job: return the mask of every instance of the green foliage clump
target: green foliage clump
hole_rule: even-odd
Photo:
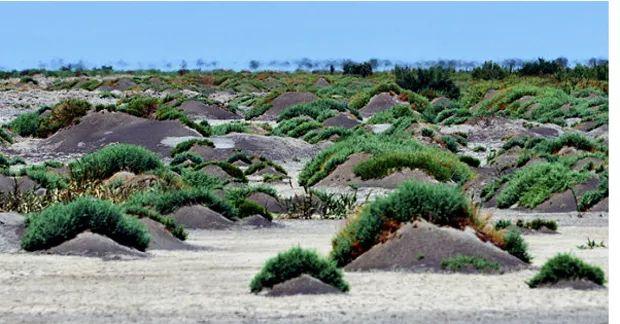
[[[316,144],[320,141],[328,139],[335,135],[341,139],[346,137],[352,134],[353,132],[352,130],[342,127],[326,127],[328,128],[315,129],[308,132],[304,135],[303,139],[307,142],[312,144]]]
[[[71,172],[73,178],[81,181],[88,180],[100,180],[105,179],[120,171],[127,171],[135,173],[140,173],[161,168],[163,165],[158,156],[154,153],[140,146],[128,144],[113,144],[91,153],[74,162],[69,165]]]
[[[245,133],[249,132],[249,124],[242,122],[229,122],[231,123],[227,123],[214,126],[211,127],[212,131],[212,135],[214,135],[219,136],[228,134],[234,132],[241,133]]]
[[[41,119],[37,129],[39,137],[45,137],[55,132],[59,129],[70,125],[77,121],[81,117],[87,114],[91,107],[90,103],[84,100],[78,99],[68,99],[55,105],[51,110],[51,114],[47,117]]]
[[[277,119],[279,122],[301,116],[306,116],[311,118],[320,122],[332,116],[336,110],[342,112],[347,110],[347,104],[330,99],[319,99],[312,102],[293,105],[286,108],[278,115]]]
[[[457,183],[463,183],[472,177],[472,172],[466,165],[462,163],[453,155],[434,149],[428,148],[413,152],[400,152],[384,153],[373,157],[356,165],[353,170],[356,175],[360,176],[364,180],[372,178],[381,178],[389,175],[392,171],[407,168],[413,169],[418,168],[426,171],[436,179],[440,181],[453,181]]]
[[[27,113],[21,114],[18,117],[9,123],[9,128],[14,132],[24,137],[29,136],[33,136],[37,135],[41,118],[37,112],[31,112]]]
[[[344,292],[349,291],[349,285],[344,281],[342,273],[333,262],[319,256],[316,252],[309,250],[305,250],[299,247],[293,247],[287,251],[280,253],[275,257],[268,260],[261,270],[252,280],[250,284],[250,288],[253,293],[257,293],[266,288],[271,288],[275,285],[297,277],[303,274],[309,275],[325,283],[333,286]]]
[[[135,116],[140,117],[146,118],[152,115],[158,109],[159,101],[157,98],[150,97],[144,96],[137,96],[131,98],[124,104],[119,107],[118,110]]]
[[[55,172],[48,171],[46,165],[34,165],[24,169],[22,172],[46,189],[57,189],[66,188],[68,183],[66,178]]]
[[[472,77],[476,79],[489,80],[500,80],[505,78],[509,73],[508,71],[503,68],[498,64],[492,61],[485,61],[482,65],[477,67],[472,70]]]
[[[502,248],[510,254],[514,256],[527,263],[531,263],[531,257],[527,251],[527,245],[525,241],[518,230],[508,230],[504,236],[504,245]]]
[[[599,267],[588,264],[574,256],[567,253],[561,253],[548,260],[537,274],[527,282],[530,288],[535,288],[547,284],[554,284],[564,280],[587,280],[599,285],[603,285],[605,282],[605,275],[602,269]]]
[[[370,124],[374,124],[391,123],[399,118],[406,117],[415,118],[416,114],[409,105],[403,105],[399,104],[387,110],[381,112],[375,113],[367,122]]]
[[[563,191],[575,184],[586,180],[586,176],[574,171],[562,164],[557,162],[553,163],[544,162],[527,166],[515,172],[510,178],[506,187],[499,194],[497,198],[497,204],[499,208],[507,208],[518,202],[522,206],[529,208],[534,208],[547,199],[554,193]]]
[[[456,272],[462,271],[471,268],[481,272],[496,272],[500,270],[500,265],[496,262],[490,261],[484,258],[475,256],[463,255],[456,255],[456,256],[442,260],[441,263],[441,268],[449,271]]]
[[[413,221],[420,218],[440,226],[446,225],[459,228],[471,218],[471,211],[467,200],[459,189],[445,184],[430,184],[419,182],[405,182],[395,191],[387,196],[378,198],[364,208],[358,218],[348,223],[346,227],[336,235],[332,242],[333,249],[330,257],[340,266],[344,266],[377,243],[383,223],[387,221],[406,222]]]
[[[13,138],[9,132],[7,132],[7,130],[2,127],[0,127],[0,144],[6,143],[11,144],[13,143]]]
[[[182,142],[176,145],[171,152],[171,156],[174,157],[178,154],[189,151],[194,145],[206,146],[210,147],[214,147],[214,144],[208,139],[191,139]]]
[[[464,156],[460,156],[459,159],[460,161],[465,163],[470,166],[476,168],[480,166],[480,160],[475,157],[470,156],[466,155],[462,155]]]
[[[604,172],[600,179],[598,187],[594,190],[588,191],[582,196],[578,203],[578,211],[585,211],[609,195],[608,173]]]
[[[81,197],[68,204],[54,204],[39,213],[29,215],[26,229],[21,244],[23,249],[30,251],[48,249],[71,239],[80,233],[86,230],[107,236],[119,243],[128,246],[144,251],[148,245],[150,239],[149,234],[144,225],[134,218],[124,215],[119,207],[110,202],[88,197]]]
[[[272,134],[276,136],[282,136],[295,137],[295,138],[303,136],[310,131],[317,129],[322,127],[322,124],[308,117],[304,116],[301,116],[280,122],[277,127],[273,129]]]
[[[538,152],[543,153],[550,153],[550,154],[558,152],[563,146],[573,147],[576,149],[587,151],[601,151],[605,152],[606,148],[584,135],[577,133],[563,133],[560,137],[547,139],[539,141],[533,148]]]
[[[162,214],[169,214],[184,206],[199,204],[204,205],[228,218],[233,219],[236,214],[236,210],[228,203],[211,192],[211,190],[203,188],[181,188],[183,189],[165,190],[159,189],[146,191],[142,192],[138,192],[130,197],[127,202],[127,206],[136,206],[149,207]]]

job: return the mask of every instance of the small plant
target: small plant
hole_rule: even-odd
[[[497,262],[493,262],[483,258],[474,256],[462,255],[458,255],[441,261],[441,267],[442,269],[454,272],[465,270],[469,268],[473,268],[478,271],[483,272],[496,272],[500,270],[500,266]]]
[[[303,274],[307,274],[313,277],[337,288],[344,292],[349,291],[349,286],[342,277],[342,273],[333,262],[319,256],[316,252],[309,250],[305,250],[299,247],[293,247],[287,251],[280,253],[275,257],[268,260],[261,270],[253,279],[250,284],[250,291],[256,294],[265,288],[271,288],[275,285],[297,277]]]
[[[81,197],[68,204],[55,204],[36,214],[28,215],[27,226],[22,241],[22,249],[32,251],[50,248],[71,239],[80,233],[86,230],[105,235],[122,244],[144,251],[148,245],[150,237],[147,230],[137,219],[124,215],[119,207],[110,202],[87,197]]]
[[[423,128],[421,131],[421,135],[425,137],[433,138],[435,134],[435,131],[429,128]]]
[[[68,99],[55,105],[51,110],[50,116],[44,118],[40,121],[38,129],[37,129],[39,137],[45,137],[57,131],[58,129],[69,126],[76,122],[79,118],[84,116],[91,108],[90,103],[84,100],[78,99]]]
[[[70,164],[71,173],[73,178],[79,180],[97,179],[100,180],[108,178],[118,171],[129,171],[135,173],[139,173],[160,168],[163,165],[158,156],[154,153],[142,147],[128,144],[112,144],[92,153],[86,155],[77,161]]]
[[[479,167],[481,162],[480,161],[480,160],[474,157],[466,155],[462,155],[464,156],[460,156],[459,159],[460,161],[465,163],[472,167]]]
[[[512,255],[527,263],[531,263],[531,257],[527,251],[527,245],[525,241],[518,230],[508,230],[504,237],[504,244],[503,249]]]
[[[171,152],[171,156],[174,157],[178,154],[189,151],[194,145],[206,146],[210,147],[214,147],[214,145],[210,140],[206,139],[191,139],[182,142],[176,145],[174,149]]]
[[[594,240],[590,240],[590,238],[587,238],[587,240],[586,244],[578,245],[577,248],[582,249],[589,249],[600,248],[604,248],[606,247],[603,241],[597,242]]]
[[[130,98],[128,102],[120,106],[118,110],[139,117],[147,118],[157,110],[159,102],[158,98],[140,96]]]
[[[39,125],[41,121],[38,113],[34,112],[27,113],[21,114],[9,124],[10,129],[21,136],[34,136],[38,133]]]
[[[528,286],[531,288],[535,288],[547,284],[555,284],[562,280],[588,280],[594,282],[595,284],[602,285],[605,283],[605,276],[603,270],[599,267],[588,264],[572,255],[564,253],[566,254],[559,254],[547,261],[536,275],[527,282]]]
[[[500,230],[508,228],[513,225],[511,220],[499,220],[495,223],[494,227],[496,230]]]

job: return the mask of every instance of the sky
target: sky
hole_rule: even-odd
[[[303,57],[312,60],[352,59],[358,61],[374,58],[406,63],[442,59],[453,59],[470,61],[499,60],[510,58],[533,59],[538,57],[553,58],[563,56],[572,61],[608,57],[608,6],[606,2],[489,3],[483,2],[388,3],[384,2],[300,3],[178,3],[111,2],[103,3],[1,3],[0,8],[0,68],[5,70],[42,67],[57,68],[63,64],[81,61],[87,66],[112,65],[116,68],[178,68],[183,59],[192,69],[200,58],[203,68],[248,68],[249,60],[257,60],[263,68],[271,64],[285,69],[288,61],[295,68]]]

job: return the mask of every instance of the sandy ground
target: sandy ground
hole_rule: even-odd
[[[325,255],[330,249],[330,239],[342,224],[338,221],[284,221],[286,228],[236,231],[191,231],[189,243],[211,248],[204,251],[155,251],[150,259],[129,261],[105,261],[89,258],[20,254],[0,254],[0,323],[47,323],[51,322],[104,323],[137,322],[160,323],[201,322],[272,322],[293,323],[304,322],[459,323],[463,322],[504,323],[607,323],[608,289],[582,291],[567,289],[529,289],[524,282],[535,273],[534,269],[500,275],[420,274],[392,272],[345,273],[352,288],[347,295],[299,296],[274,298],[250,294],[248,284],[267,258],[294,245],[316,249]],[[526,235],[536,267],[558,252],[571,252],[588,261],[602,266],[607,273],[608,249],[578,250],[576,246],[585,242],[587,237],[608,242],[607,226],[569,226],[560,228],[561,234]]]

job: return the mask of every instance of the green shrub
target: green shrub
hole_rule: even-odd
[[[10,133],[6,131],[7,130],[2,127],[0,127],[0,144],[5,143],[12,144],[13,142],[13,138]]]
[[[249,132],[249,125],[248,123],[240,122],[229,122],[231,123],[227,123],[218,125],[212,127],[212,135],[219,136],[228,134],[234,132],[241,133],[245,133]]]
[[[181,175],[184,182],[195,188],[214,189],[218,189],[224,187],[224,182],[219,178],[201,171],[189,170],[183,170]]]
[[[574,184],[584,181],[586,176],[582,175],[559,163],[538,163],[523,168],[515,172],[511,177],[506,187],[499,194],[497,198],[497,206],[500,208],[507,208],[517,202],[522,206],[529,208],[534,208],[547,199],[554,193],[564,191]]]
[[[191,139],[182,142],[176,145],[174,149],[171,152],[171,156],[174,157],[178,154],[189,151],[194,145],[206,146],[210,147],[214,147],[214,144],[208,139]]]
[[[457,183],[463,183],[472,177],[472,173],[466,165],[462,163],[452,155],[437,150],[428,148],[413,152],[401,152],[385,153],[359,163],[353,168],[354,173],[363,179],[378,178],[385,177],[395,170],[406,168],[414,169],[418,168],[426,171],[436,179],[440,181],[453,181]]]
[[[172,235],[181,240],[186,240],[187,236],[188,235],[183,226],[177,223],[175,219],[167,216],[164,216],[157,212],[149,208],[135,205],[124,205],[123,208],[124,212],[129,215],[133,215],[140,218],[145,217],[155,221],[165,226],[165,227]]]
[[[183,188],[185,189],[163,190],[151,190],[137,193],[131,196],[127,201],[127,205],[136,206],[149,207],[164,215],[169,214],[182,207],[197,204],[204,205],[228,218],[233,219],[237,212],[234,207],[214,194],[209,189],[201,188]]]
[[[585,211],[593,206],[604,198],[609,196],[608,189],[608,176],[607,172],[605,172],[600,178],[598,187],[594,190],[588,191],[582,196],[578,203],[578,211]]]
[[[329,128],[324,128],[312,130],[306,133],[303,138],[307,143],[315,144],[322,140],[326,140],[335,135],[339,136],[341,138],[347,137],[353,133],[353,131],[349,129],[342,127],[327,127]]]
[[[424,128],[421,130],[421,134],[422,136],[431,138],[434,137],[435,133],[435,131],[429,128]]]
[[[123,105],[117,110],[139,117],[147,118],[157,110],[159,102],[157,98],[142,96],[137,96],[129,99],[129,101]]]
[[[309,103],[303,103],[290,106],[286,108],[278,115],[277,119],[279,122],[301,116],[307,116],[320,122],[327,118],[332,117],[326,113],[337,111],[347,111],[347,105],[343,103],[330,99],[319,99]]]
[[[41,121],[38,113],[34,112],[27,113],[21,114],[9,124],[10,129],[21,136],[35,136],[38,132],[39,125]]]
[[[395,191],[387,196],[378,198],[363,208],[358,218],[348,224],[341,232],[337,234],[332,243],[333,249],[330,257],[340,266],[344,266],[360,254],[366,251],[376,244],[384,222],[390,220],[400,222],[409,222],[420,218],[440,226],[446,225],[458,228],[469,220],[471,213],[467,200],[460,190],[452,186],[441,184],[430,184],[419,182],[405,182]]]
[[[595,284],[602,285],[605,283],[605,275],[602,269],[599,267],[588,264],[574,256],[565,253],[563,254],[559,254],[547,261],[536,275],[527,282],[530,288],[534,288],[546,284],[553,284],[563,280],[588,280],[594,282]]]
[[[459,148],[459,146],[457,140],[451,136],[447,136],[447,135],[442,137],[442,141],[443,141],[445,145],[448,150],[454,153],[458,152]]]
[[[67,179],[55,172],[48,171],[46,165],[38,165],[36,166],[32,166],[25,169],[23,171],[26,175],[46,189],[59,189],[67,187]]]
[[[119,207],[110,202],[88,197],[81,197],[68,204],[55,204],[36,214],[29,215],[26,229],[22,239],[22,248],[28,251],[47,249],[53,247],[73,238],[83,231],[87,230],[107,236],[119,243],[128,246],[144,251],[148,245],[150,237],[147,229],[137,219],[124,215]]]
[[[483,272],[496,272],[500,270],[500,265],[496,262],[490,261],[481,257],[472,256],[466,255],[456,255],[456,256],[442,260],[441,263],[441,268],[449,271],[456,272],[466,270],[471,267],[478,271]]]
[[[539,230],[544,227],[552,231],[556,231],[558,227],[558,226],[557,222],[553,220],[546,220],[538,218],[535,219],[527,222],[522,226],[529,229],[538,230]]]
[[[485,61],[482,65],[477,67],[472,70],[472,77],[477,79],[490,80],[499,80],[504,78],[510,73],[498,64],[492,61]]]
[[[257,293],[266,288],[271,288],[275,285],[297,277],[303,274],[309,275],[313,277],[337,288],[344,292],[348,291],[349,287],[342,277],[342,272],[338,269],[334,263],[319,256],[316,252],[302,249],[299,247],[293,247],[287,251],[280,253],[275,257],[268,260],[261,270],[252,280],[250,284],[250,288],[253,293]]]
[[[546,139],[538,143],[534,148],[537,151],[543,153],[555,153],[565,146],[573,147],[580,150],[589,151],[606,151],[606,149],[597,143],[593,140],[584,135],[577,133],[566,133],[556,138]]]
[[[67,99],[57,104],[51,109],[51,113],[48,117],[41,119],[38,129],[38,137],[45,137],[55,132],[59,129],[65,127],[70,126],[80,118],[87,114],[91,107],[90,103],[84,100],[78,99]]]
[[[531,263],[531,257],[527,251],[527,245],[523,238],[518,230],[508,230],[504,237],[504,244],[503,249],[512,255],[527,263]]]
[[[462,163],[463,162],[472,167],[476,167],[476,168],[480,166],[480,160],[476,158],[471,156],[463,155],[464,156],[460,156],[459,159]]]
[[[69,165],[71,171],[72,177],[80,181],[87,180],[100,180],[105,179],[120,171],[127,171],[135,173],[140,173],[161,168],[163,165],[158,156],[154,153],[142,147],[129,144],[113,144],[87,155]]]
[[[498,220],[495,224],[494,228],[497,230],[505,229],[510,227],[511,225],[512,227],[512,222],[509,220]]]
[[[446,96],[450,98],[458,98],[460,95],[460,91],[456,84],[451,80],[450,75],[451,71],[439,66],[435,66],[425,69],[396,66],[394,69],[394,73],[397,84],[401,87],[418,93],[429,90]]]

